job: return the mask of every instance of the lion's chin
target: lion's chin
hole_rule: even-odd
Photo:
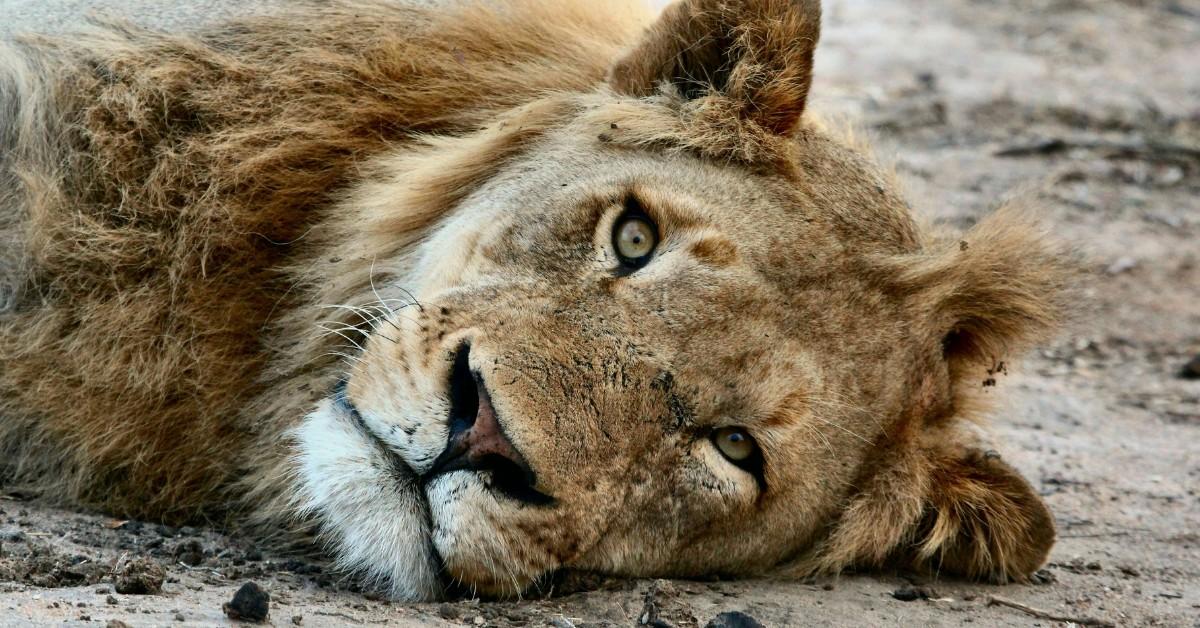
[[[331,400],[325,400],[293,433],[295,448],[296,502],[299,514],[319,520],[323,535],[331,545],[339,566],[362,575],[372,584],[386,591],[396,600],[421,601],[437,599],[444,593],[440,578],[440,562],[432,545],[427,499],[416,475],[405,465],[386,453],[357,426],[350,411]]]
[[[426,486],[431,518],[435,523],[432,542],[441,560],[446,580],[458,590],[467,594],[502,599],[521,595],[544,575],[558,567],[551,557],[522,531],[528,526],[514,510],[525,512],[529,508],[490,488],[477,472],[463,470],[439,476]]]

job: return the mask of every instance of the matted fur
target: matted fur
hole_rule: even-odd
[[[298,476],[297,426],[346,378],[352,396],[378,398],[399,359],[381,371],[388,324],[403,333],[453,335],[449,308],[408,292],[406,280],[451,281],[427,269],[428,250],[467,207],[487,205],[479,190],[516,185],[516,172],[546,167],[538,155],[592,144],[631,165],[645,154],[696,174],[719,166],[764,181],[745,201],[821,208],[814,218],[825,268],[732,242],[713,229],[687,250],[714,270],[762,259],[758,274],[791,298],[816,299],[789,306],[829,332],[802,353],[839,355],[835,370],[860,366],[866,380],[829,392],[816,380],[757,392],[782,401],[765,424],[802,425],[817,407],[873,428],[851,456],[859,465],[818,488],[823,500],[793,524],[776,517],[765,534],[780,536],[778,556],[763,560],[761,543],[736,564],[694,555],[643,569],[652,574],[823,572],[898,561],[1002,581],[1023,578],[1040,564],[1053,539],[1052,521],[1026,483],[967,436],[961,424],[978,416],[978,374],[1049,335],[1061,314],[1070,256],[1030,222],[1029,210],[1006,207],[963,236],[937,237],[918,226],[886,173],[814,118],[803,119],[819,26],[819,4],[778,0],[689,0],[671,8],[651,30],[636,4],[525,0],[429,10],[367,0],[341,0],[180,37],[109,23],[68,41],[38,40],[0,52],[0,450],[7,479],[124,516],[176,521],[230,517],[274,532],[332,526],[331,515]],[[629,561],[644,550],[619,537],[579,540],[541,556],[532,544],[515,557],[512,583],[446,556],[449,575],[495,593],[517,593],[547,569],[573,567],[642,575]],[[344,564],[380,580],[402,598],[435,595],[429,583],[395,583],[395,570],[334,539]],[[806,446],[764,432],[761,445],[798,466]],[[731,296],[714,304],[752,331],[760,314]],[[632,192],[665,205],[697,202],[644,185]],[[900,342],[905,348],[875,365],[870,351]],[[791,471],[769,478],[806,487]],[[840,286],[838,293],[803,292],[808,286]],[[539,359],[562,363],[565,357],[548,349]],[[529,314],[514,304],[514,322]]]

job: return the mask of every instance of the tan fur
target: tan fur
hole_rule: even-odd
[[[1006,207],[961,237],[936,237],[916,223],[890,175],[805,109],[820,16],[817,1],[684,0],[649,28],[634,4],[525,0],[434,10],[364,0],[344,0],[274,18],[255,18],[185,38],[107,24],[77,38],[0,51],[0,398],[0,473],[53,495],[127,516],[177,521],[231,517],[269,531],[353,533],[357,514],[324,510],[297,465],[307,450],[297,429],[317,425],[339,380],[369,420],[435,443],[448,428],[434,417],[445,405],[447,355],[468,338],[511,437],[537,471],[540,489],[561,497],[555,507],[514,509],[458,476],[455,492],[434,484],[411,525],[439,550],[446,577],[495,594],[517,593],[548,572],[568,567],[634,575],[813,573],[896,562],[1001,581],[1024,578],[1042,562],[1053,540],[1052,521],[1025,481],[969,438],[963,422],[979,418],[981,375],[1051,333],[1064,308],[1071,256],[1032,225],[1030,210]],[[667,238],[661,258],[631,277],[611,277],[602,225],[629,194],[647,206]],[[767,462],[764,493],[705,443],[711,426],[732,424],[752,430]],[[418,475],[425,453],[414,443],[399,453]],[[345,564],[387,581],[388,570],[347,557]],[[467,522],[495,533],[484,540],[456,530]],[[417,582],[395,594],[426,597],[433,588]]]

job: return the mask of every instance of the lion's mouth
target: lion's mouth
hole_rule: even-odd
[[[391,447],[371,429],[347,394],[347,383],[343,380],[335,390],[333,400],[338,409],[350,418],[364,438],[376,448],[391,468],[391,475],[400,485],[409,485],[418,484],[424,487],[419,477],[409,464]],[[423,539],[427,553],[436,566],[435,573],[442,591],[453,597],[458,596],[458,585],[448,575],[445,568],[445,560],[431,538],[427,536]],[[421,508],[427,521],[430,517],[428,496],[425,490],[411,491],[412,496],[422,500]]]
[[[554,497],[537,489],[537,475],[506,433],[483,376],[470,367],[470,347],[465,344],[457,350],[447,383],[450,403],[445,444],[428,469],[418,472],[425,465],[409,463],[409,454],[432,457],[436,447],[411,452],[388,439],[388,423],[377,422],[369,410],[360,411],[348,394],[346,382],[337,385],[329,400],[342,432],[368,449],[354,457],[360,462],[363,454],[373,460],[365,467],[350,472],[350,476],[371,473],[374,482],[394,483],[396,500],[370,498],[369,510],[386,523],[382,528],[383,536],[371,544],[380,549],[403,538],[410,546],[393,547],[393,559],[380,559],[391,569],[384,576],[405,584],[451,596],[469,593],[463,586],[475,587],[473,576],[465,580],[463,574],[474,574],[484,566],[472,563],[474,557],[460,555],[462,543],[454,540],[458,535],[472,533],[457,529],[455,521],[439,521],[439,517],[470,517],[475,506],[486,506],[463,497],[463,488],[471,485],[486,490],[501,508],[541,508],[555,503]],[[324,506],[335,514],[353,507],[339,502],[341,496],[358,508],[364,507],[354,491],[339,484],[334,499],[325,498]],[[354,551],[367,551],[350,542],[362,536],[362,531],[334,516],[328,524],[341,531]],[[327,447],[325,440],[317,436],[308,443],[309,451],[339,450],[336,443]],[[338,459],[330,468],[334,476],[351,461]],[[426,574],[422,578],[393,575],[405,572]],[[310,477],[328,478],[330,471],[313,472]],[[396,524],[389,523],[393,512]],[[413,572],[408,566],[421,567]]]

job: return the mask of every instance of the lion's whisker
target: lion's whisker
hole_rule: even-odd
[[[865,407],[848,400],[844,395],[835,391],[829,390],[816,397],[815,401],[831,405],[838,404],[844,408],[854,410],[864,415],[872,420],[878,429],[883,429],[883,425],[879,418],[876,414]],[[823,398],[822,395],[828,395],[828,398]]]
[[[854,431],[846,427],[820,417],[814,414],[813,418],[832,427],[843,431],[861,441],[867,444],[871,444],[871,441]]]
[[[400,315],[399,311],[412,304],[408,304],[396,309],[383,305],[372,303],[363,308],[378,313],[370,319],[376,324],[381,319],[400,331],[400,328],[395,324],[395,319],[402,319],[414,323],[418,323],[417,319],[409,316]],[[390,299],[387,301],[400,301],[395,299]]]
[[[342,331],[357,333],[366,337],[367,333],[359,327],[335,320],[327,320],[325,321],[319,321],[316,326],[330,334],[333,331],[325,327],[327,325],[340,325],[339,329]]]
[[[361,363],[363,359],[343,353],[334,351],[322,354],[322,357],[326,357],[330,356],[339,357],[354,362]]]
[[[829,441],[820,430],[817,429],[813,426],[806,423],[800,424],[808,431],[821,440],[824,446],[831,456],[836,456],[834,449]]]
[[[424,312],[424,307],[412,292],[402,286],[397,286],[397,290],[398,289],[405,293],[405,295],[411,299],[412,304],[416,305],[420,311]]]
[[[831,397],[825,398],[821,396],[814,396],[806,399],[805,401],[810,404],[839,409],[851,410],[864,416],[872,421],[879,430],[883,430],[883,423],[875,413],[863,406]],[[832,395],[832,391],[826,393]]]
[[[359,343],[341,330],[324,328],[318,325],[318,327],[328,332],[328,334],[335,334],[343,338],[360,351],[366,351]]]
[[[374,280],[376,257],[373,256],[369,271],[369,275],[368,278],[371,289],[375,296],[384,307],[387,307],[386,303],[383,303],[383,299],[376,286]]]

